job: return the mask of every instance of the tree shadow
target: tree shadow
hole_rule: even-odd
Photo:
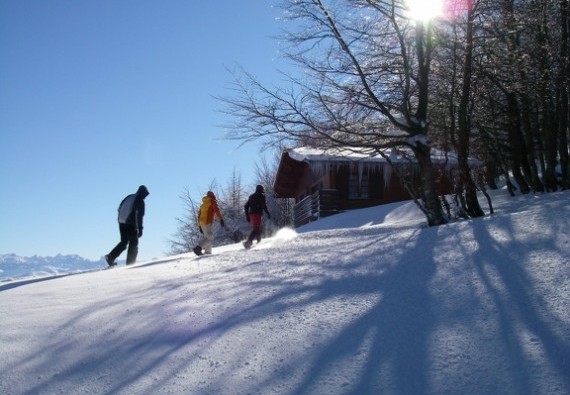
[[[536,237],[531,240],[520,240],[515,224],[511,221],[503,221],[505,228],[501,231],[511,236],[511,241],[498,243],[490,232],[484,221],[473,221],[473,231],[478,242],[491,248],[483,249],[473,257],[474,267],[484,287],[494,315],[488,318],[496,323],[496,333],[497,337],[494,341],[494,352],[500,360],[503,368],[507,370],[513,392],[517,394],[537,394],[570,393],[570,330],[567,323],[560,320],[545,301],[548,297],[540,288],[540,281],[535,278],[540,268],[532,267],[532,252],[539,256],[541,251],[556,251],[562,255],[568,255],[568,251],[560,251],[560,244],[551,241],[568,230],[558,221],[552,220],[553,228],[539,230]],[[536,381],[539,375],[551,376],[550,380],[551,388],[546,387],[544,382]]]
[[[560,336],[561,324],[537,311],[540,304],[531,287],[532,281],[522,267],[524,249],[514,241],[505,249],[495,242],[482,221],[472,221],[474,239],[481,245],[494,245],[494,251],[487,256],[484,249],[471,251],[458,240],[457,247],[463,256],[462,263],[436,261],[434,257],[441,232],[451,235],[456,231],[454,226],[406,230],[407,238],[377,229],[362,229],[355,240],[353,231],[312,235],[311,243],[304,243],[301,237],[272,250],[272,262],[264,262],[265,252],[252,250],[236,265],[231,254],[223,254],[177,282],[167,278],[149,282],[148,288],[128,292],[119,300],[113,298],[79,309],[72,318],[51,329],[50,339],[40,352],[20,356],[19,365],[7,368],[21,370],[35,365],[33,371],[51,372],[32,382],[26,394],[64,392],[90,377],[96,377],[101,394],[132,393],[135,387],[140,393],[237,394],[235,382],[248,393],[310,394],[335,385],[339,394],[402,394],[486,393],[490,389],[501,394],[546,393],[536,389],[532,362],[525,355],[522,344],[512,333],[521,322],[542,342],[549,361],[562,378],[560,395],[570,388],[570,381],[564,367],[569,354],[568,339]],[[433,350],[443,329],[470,338],[481,350],[466,350],[441,373],[436,372]],[[434,288],[434,281],[444,282],[441,273],[449,267],[450,279],[478,277],[477,284],[466,281],[461,292],[453,291],[453,283],[440,290]],[[496,313],[492,319],[501,327],[497,333],[476,324],[490,298]],[[507,382],[492,376],[497,362],[508,365],[512,377]],[[505,355],[493,359],[480,355],[491,355],[498,350]],[[243,333],[243,342],[232,343],[236,333]],[[58,359],[66,362],[54,371],[53,365]],[[502,281],[506,293],[498,290],[496,280]],[[483,296],[476,287],[481,282],[486,288]],[[269,354],[272,343],[283,346]],[[153,269],[151,265],[138,267],[140,271]],[[490,279],[488,268],[499,274]],[[449,357],[449,353],[442,351],[439,360]],[[345,245],[344,254],[339,254],[338,245]],[[492,388],[477,385],[491,382]],[[231,281],[239,273],[240,282]],[[353,303],[364,304],[355,309]],[[468,360],[477,354],[478,360]]]

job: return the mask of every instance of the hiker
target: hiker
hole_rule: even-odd
[[[250,248],[253,242],[254,238],[256,239],[258,244],[261,240],[262,222],[263,211],[266,213],[268,218],[272,219],[267,208],[265,195],[264,192],[264,187],[261,185],[257,185],[255,193],[249,196],[248,200],[244,207],[247,221],[251,223],[252,226],[252,230],[247,240],[243,244],[246,249]]]
[[[131,265],[135,263],[137,256],[139,239],[143,233],[143,219],[145,212],[145,204],[144,200],[149,194],[147,187],[141,184],[135,194],[131,194],[125,197],[121,202],[118,209],[118,220],[120,235],[120,241],[107,256],[105,254],[105,259],[109,266],[115,266],[117,257],[128,247],[126,264]]]
[[[193,250],[196,255],[211,254],[212,252],[212,247],[214,236],[214,222],[216,217],[218,218],[223,228],[225,226],[224,221],[220,212],[215,195],[212,191],[208,191],[206,195],[202,199],[202,204],[200,207],[198,214],[198,221],[199,229],[202,234],[202,237],[199,243]]]

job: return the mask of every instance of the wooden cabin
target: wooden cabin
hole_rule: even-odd
[[[314,220],[348,210],[374,206],[411,199],[401,180],[383,156],[357,152],[345,149],[325,149],[303,147],[285,150],[282,154],[274,185],[274,190],[277,198],[291,198],[295,200],[295,226],[300,226]],[[457,166],[456,156],[450,154],[446,155],[439,151],[434,151],[432,158],[437,175],[437,189],[439,194],[451,193],[451,183],[449,179],[449,170]],[[411,161],[391,150],[389,156],[391,163],[412,166]]]

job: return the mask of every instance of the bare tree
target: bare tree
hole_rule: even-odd
[[[222,244],[236,243],[244,239],[248,233],[249,227],[244,218],[244,211],[243,206],[247,197],[247,193],[245,187],[243,186],[241,174],[234,169],[232,175],[223,191],[221,196],[218,197],[219,205],[224,217],[226,229],[218,234],[218,241]]]
[[[475,0],[466,2],[450,2],[449,15],[437,23],[443,26],[437,31],[437,39],[440,44],[432,65],[433,72],[431,93],[433,97],[430,108],[430,118],[437,132],[432,139],[447,151],[456,151],[458,159],[458,171],[453,173],[454,189],[456,196],[456,200],[460,203],[462,216],[469,217],[479,217],[484,215],[477,198],[477,192],[478,186],[475,181],[472,170],[469,165],[469,159],[471,148],[473,127],[472,122],[474,107],[473,81],[477,79],[474,58],[478,53],[476,31],[476,20],[481,13],[481,1]]]
[[[197,225],[197,219],[199,204],[192,199],[189,189],[185,188],[184,192],[179,196],[183,203],[184,213],[182,217],[177,217],[176,220],[178,225],[175,234],[168,240],[170,245],[168,253],[172,255],[185,253],[191,251],[197,245],[200,238],[200,234]]]
[[[568,183],[568,172],[557,173],[556,167],[561,164],[561,170],[568,166],[568,40],[567,36],[568,24],[567,0],[557,2],[504,0],[498,1],[485,0],[486,10],[480,16],[479,26],[480,36],[480,55],[477,61],[477,68],[480,76],[478,86],[480,91],[473,123],[498,143],[493,148],[496,163],[506,164],[505,178],[512,174],[520,193],[552,191]]]
[[[290,45],[286,55],[305,72],[301,78],[288,76],[291,83],[288,89],[267,87],[245,71],[235,75],[234,97],[221,99],[227,104],[227,111],[239,121],[228,137],[245,140],[262,138],[273,143],[310,138],[328,146],[343,146],[383,154],[386,149],[403,149],[412,151],[419,170],[420,187],[415,198],[426,215],[429,225],[438,225],[446,222],[436,191],[429,134],[430,123],[428,117],[430,69],[434,47],[432,23],[410,20],[404,1],[350,0],[340,1],[308,0],[284,1],[283,8],[288,17],[303,28],[286,34],[285,39]]]
[[[466,29],[465,40],[466,46],[459,106],[458,109],[458,142],[457,146],[459,171],[460,187],[464,197],[464,208],[468,215],[472,217],[479,217],[484,215],[477,198],[475,183],[471,175],[471,171],[468,163],[471,129],[471,118],[469,113],[469,109],[471,100],[471,92],[473,73],[474,29],[474,19],[476,15],[476,5],[479,3],[470,3],[465,11],[466,15]]]
[[[570,107],[569,103],[570,89],[570,25],[569,0],[559,0],[559,16],[560,34],[559,47],[560,71],[557,77],[557,112],[559,115],[559,122],[558,126],[559,136],[559,151],[561,167],[562,184],[564,188],[570,188],[570,159],[568,134],[570,131]]]

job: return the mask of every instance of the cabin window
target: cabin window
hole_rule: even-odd
[[[350,172],[349,181],[349,199],[369,199],[369,175],[367,171],[358,172],[358,169],[355,169]]]

